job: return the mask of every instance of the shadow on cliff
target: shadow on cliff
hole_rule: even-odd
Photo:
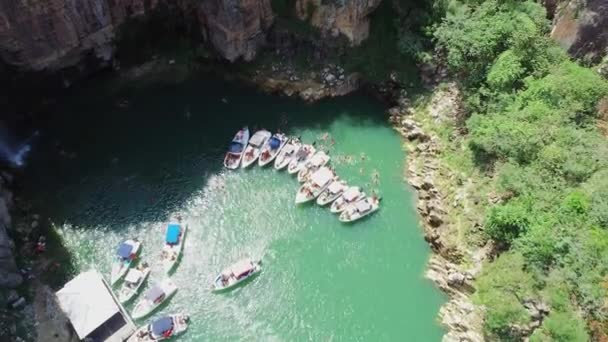
[[[148,222],[166,220],[176,213],[204,187],[210,176],[222,172],[222,160],[227,146],[235,131],[243,125],[249,125],[250,129],[263,128],[288,132],[310,127],[322,130],[332,124],[337,117],[347,114],[352,122],[364,125],[387,125],[382,104],[361,93],[341,98],[322,101],[313,105],[289,98],[266,95],[236,82],[227,82],[213,76],[206,75],[176,84],[167,83],[132,87],[108,95],[108,91],[91,84],[68,94],[58,104],[41,131],[40,143],[35,147],[26,172],[23,192],[36,210],[58,224],[66,223],[85,228],[104,227],[114,230]]]

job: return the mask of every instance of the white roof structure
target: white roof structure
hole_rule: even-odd
[[[322,186],[326,185],[327,183],[328,182],[334,178],[334,174],[329,168],[325,167],[323,167],[314,173],[311,177],[312,182],[317,185]]]
[[[269,131],[265,130],[256,131],[249,141],[250,144],[256,147],[258,147],[262,145],[269,137],[270,139],[271,134]]]
[[[125,281],[133,284],[138,283],[143,276],[143,272],[140,271],[135,269],[130,269],[127,274],[125,278]]]
[[[334,181],[329,185],[328,189],[331,193],[335,194],[341,191],[345,188],[345,186],[342,182],[338,181]]]
[[[95,333],[100,341],[122,341],[135,331],[135,326],[113,295],[109,287],[101,275],[95,269],[80,274],[69,282],[60,290],[56,294],[60,307],[69,319],[76,333],[81,340]]]
[[[351,201],[355,199],[360,193],[360,191],[358,187],[350,187],[343,195],[344,199],[348,201]]]
[[[363,201],[359,201],[356,205],[357,211],[361,212],[365,212],[371,209],[372,207],[370,203],[369,204],[367,200],[361,200]]]
[[[322,151],[318,151],[312,158],[311,156],[310,162],[309,160],[310,165],[316,166],[320,166],[325,163],[329,160],[329,156],[324,152]]]

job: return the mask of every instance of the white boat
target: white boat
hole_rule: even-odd
[[[259,166],[264,166],[268,164],[274,160],[287,143],[289,139],[286,135],[280,133],[276,133],[263,145],[258,162]]]
[[[119,302],[123,304],[127,302],[137,295],[141,287],[149,275],[151,270],[150,266],[146,263],[141,263],[137,268],[128,270],[130,271],[125,275],[125,280],[118,292],[118,298]]]
[[[310,180],[300,187],[296,195],[295,203],[298,204],[307,202],[313,200],[323,192],[336,177],[335,173],[327,167],[323,167],[317,171],[310,176]]]
[[[179,335],[187,330],[189,318],[186,314],[174,314],[172,315],[167,315],[154,320],[149,324],[142,327],[135,331],[127,341],[128,342],[137,342],[160,341],[165,340]]]
[[[303,168],[298,172],[298,181],[301,183],[307,181],[309,176],[328,163],[330,159],[329,155],[323,151],[317,151],[305,164]]]
[[[379,209],[379,205],[380,199],[375,196],[371,197],[368,197],[358,201],[353,205],[350,206],[340,214],[339,220],[342,222],[352,222],[359,219],[371,214]]]
[[[161,256],[163,267],[166,273],[170,273],[175,266],[182,252],[186,233],[188,226],[183,226],[177,223],[169,223],[165,232],[165,243],[162,249]]]
[[[250,278],[261,272],[261,261],[254,261],[248,258],[239,261],[221,272],[215,279],[211,288],[215,292],[226,290],[232,288]]]
[[[361,191],[360,187],[353,187],[355,186],[349,188],[337,199],[332,203],[330,210],[333,213],[340,213],[345,210],[348,206],[365,197],[365,193]]]
[[[117,255],[111,269],[111,285],[115,285],[119,280],[123,278],[136,259],[138,254],[141,247],[141,243],[136,239],[130,239],[122,242],[119,246],[117,250]]]
[[[230,144],[228,152],[226,154],[224,161],[224,166],[229,169],[235,169],[239,167],[243,154],[243,152],[248,143],[249,139],[249,131],[247,126],[237,132]]]
[[[255,162],[258,158],[261,152],[262,147],[271,136],[270,132],[266,130],[259,130],[253,135],[249,141],[249,143],[245,150],[242,161],[241,166],[242,168],[246,168]]]
[[[281,150],[277,156],[274,163],[274,167],[276,170],[280,170],[288,166],[288,165],[300,148],[302,144],[298,138],[292,138]]]
[[[334,180],[327,188],[327,189],[320,194],[316,201],[319,206],[324,206],[334,201],[344,193],[348,187],[347,186],[347,182],[343,180]]]
[[[140,319],[150,314],[163,303],[167,300],[177,291],[177,287],[170,278],[166,278],[161,282],[152,286],[152,287],[145,292],[144,297],[138,301],[133,310],[132,315],[132,319]]]
[[[304,166],[307,161],[313,156],[317,149],[313,145],[307,144],[303,144],[292,159],[288,165],[288,169],[287,170],[289,174],[294,174],[300,171]]]

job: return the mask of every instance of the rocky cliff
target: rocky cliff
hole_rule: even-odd
[[[554,13],[553,18],[553,27],[551,35],[557,42],[573,56],[591,63],[598,63],[608,52],[608,2],[604,0],[571,0],[558,2],[550,1],[545,4],[549,13]]]
[[[368,37],[370,20],[369,16],[380,4],[381,0],[352,0],[348,1],[340,0],[335,1],[313,0],[296,0],[296,13],[301,20],[308,20],[315,27],[321,30],[323,34],[335,37],[341,34],[348,38],[352,45],[358,45]]]
[[[22,277],[18,271],[13,255],[13,241],[8,237],[7,230],[11,224],[11,218],[9,210],[11,208],[13,200],[11,191],[7,189],[12,177],[5,173],[0,176],[0,289],[5,288],[13,288],[19,286],[22,282]]]
[[[7,64],[31,70],[40,70],[47,69],[56,70],[77,65],[87,58],[94,58],[97,66],[109,65],[114,57],[115,49],[114,41],[119,27],[129,18],[145,15],[163,6],[175,8],[187,15],[195,15],[199,20],[201,36],[209,41],[222,56],[231,61],[241,57],[251,60],[264,40],[264,34],[274,20],[269,0],[208,0],[200,2],[193,0],[39,0],[0,0],[0,58]]]

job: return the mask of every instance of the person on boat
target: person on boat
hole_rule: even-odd
[[[249,149],[246,155],[248,158],[252,158],[254,154],[254,153],[253,149]]]

